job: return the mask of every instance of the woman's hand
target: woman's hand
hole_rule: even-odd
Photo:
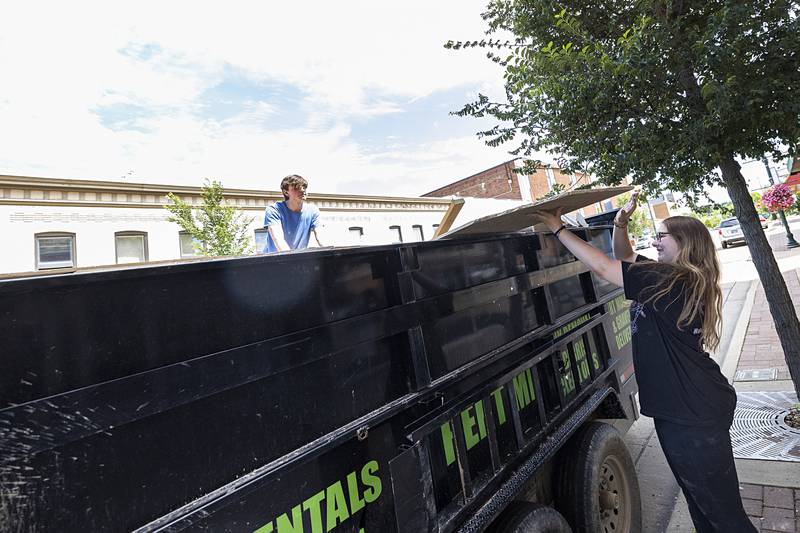
[[[638,198],[640,191],[634,189],[628,202],[621,208],[620,208],[615,217],[615,224],[623,226],[627,225],[632,214],[635,210],[637,206]]]
[[[554,232],[562,226],[561,215],[563,208],[559,208],[554,211],[538,211],[532,215],[533,221],[544,223],[550,231]]]

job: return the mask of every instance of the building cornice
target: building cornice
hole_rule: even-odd
[[[193,186],[135,183],[0,175],[0,205],[34,205],[145,208],[161,207],[167,204],[166,196],[170,191],[191,205],[200,205],[202,188]],[[309,194],[308,201],[323,210],[351,210],[366,211],[392,209],[416,211],[445,211],[453,200],[440,198],[421,198],[360,195],[322,194]],[[265,206],[283,198],[281,191],[224,188],[223,192],[227,203],[243,210],[263,210]]]

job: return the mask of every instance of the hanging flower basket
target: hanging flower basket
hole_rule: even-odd
[[[777,184],[770,188],[762,197],[762,203],[770,212],[774,212],[791,208],[794,204],[796,199],[789,187],[784,184]]]

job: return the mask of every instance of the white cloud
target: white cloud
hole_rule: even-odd
[[[308,174],[318,192],[416,194],[465,176],[509,158],[504,149],[489,149],[473,136],[442,140],[425,145],[405,143],[395,154],[353,141],[351,122],[391,114],[402,117],[406,105],[437,92],[465,86],[465,93],[485,92],[499,94],[500,70],[477,50],[454,52],[441,47],[448,38],[479,38],[486,27],[479,15],[484,2],[456,0],[429,2],[418,0],[392,4],[368,1],[271,3],[263,2],[149,2],[110,3],[18,2],[1,6],[0,61],[4,73],[0,91],[0,173],[113,180],[132,170],[134,180],[197,184],[206,176],[222,178],[227,186],[268,187],[289,171]],[[232,69],[254,80],[289,84],[305,95],[301,105],[308,115],[302,123],[271,130],[270,119],[280,110],[274,102],[251,100],[237,103],[242,110],[231,118],[215,119],[203,115],[198,97],[225,79]],[[103,124],[99,111],[126,104],[143,112],[126,118],[115,129]],[[414,125],[423,132],[435,127],[438,120],[432,116],[429,123]],[[470,96],[452,103],[451,110],[460,107]]]

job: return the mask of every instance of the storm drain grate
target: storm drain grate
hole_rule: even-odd
[[[738,400],[730,432],[734,454],[736,458],[800,462],[800,430],[789,427],[784,421],[790,407],[798,401],[795,392],[737,392]]]
[[[736,372],[734,381],[769,381],[778,379],[778,368],[768,368],[766,369],[760,369],[740,370]]]

